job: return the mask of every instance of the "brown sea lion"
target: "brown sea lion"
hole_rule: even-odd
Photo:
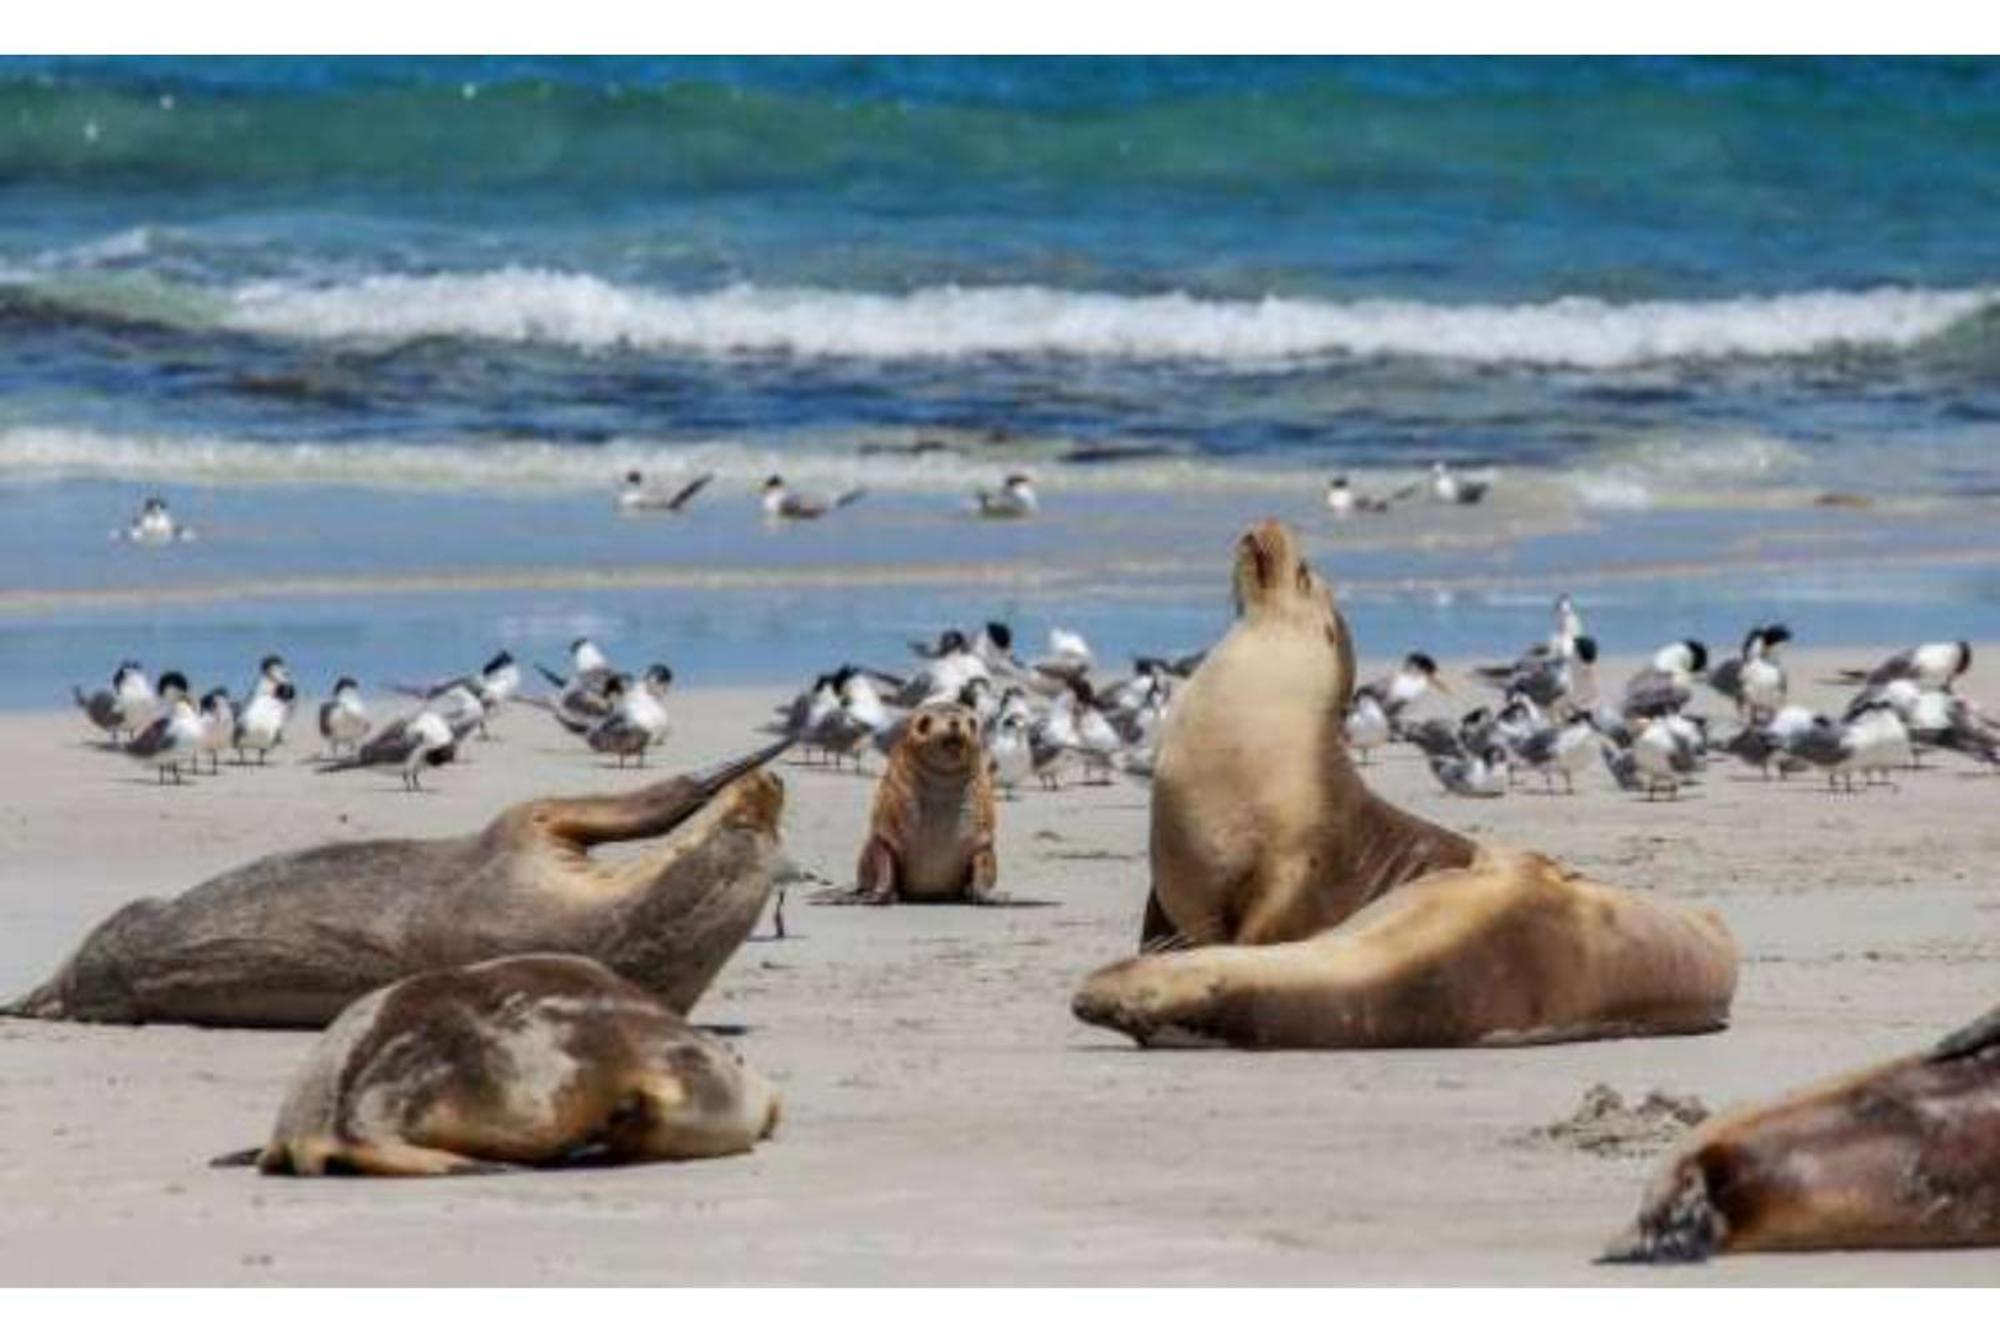
[[[775,1089],[713,1037],[692,1028],[658,1000],[589,958],[530,954],[418,974],[368,994],[347,1007],[324,1033],[289,1089],[270,1139],[254,1158],[264,1174],[445,1175],[574,1161],[633,1162],[712,1157],[744,1152],[773,1131],[780,1109]]]
[[[997,881],[997,857],[994,849],[997,818],[993,784],[977,718],[972,710],[957,704],[933,704],[915,709],[886,765],[876,793],[869,834],[858,863],[856,895],[872,901],[986,899]]]
[[[1688,1261],[1733,1252],[2000,1246],[2000,1008],[1922,1053],[1830,1080],[1766,1104],[1723,1114],[1695,1131],[1654,1181],[1634,1226],[1605,1253],[1611,1261]]]
[[[757,768],[787,748],[788,741],[715,768],[619,795],[534,800],[510,808],[477,834],[440,840],[384,840],[337,844],[262,859],[204,883],[175,899],[134,901],[100,924],[48,983],[0,1011],[19,1016],[122,1023],[171,1022],[244,1027],[321,1027],[362,994],[418,972],[529,952],[564,952],[592,956],[685,1013],[749,933],[772,892],[783,785]],[[659,837],[667,842],[616,863],[594,861],[591,846]]]
[[[1725,1024],[1737,973],[1734,942],[1716,915],[1672,907],[1588,881],[1541,855],[1490,849],[1374,798],[1348,759],[1341,731],[1355,675],[1348,627],[1287,529],[1267,520],[1241,538],[1234,573],[1239,619],[1181,690],[1157,755],[1151,819],[1152,892],[1142,930],[1142,955],[1098,970],[1075,995],[1076,1014],[1150,1044],[1205,1042],[1268,1048],[1495,1044],[1715,1029]]]

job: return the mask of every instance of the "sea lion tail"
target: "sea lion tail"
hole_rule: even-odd
[[[212,1168],[234,1168],[255,1166],[259,1163],[264,1151],[262,1145],[225,1153],[210,1159],[208,1166]]]
[[[11,1001],[0,1003],[0,1017],[7,1017],[40,1020],[61,1020],[64,1015],[64,998],[61,987],[61,976]]]

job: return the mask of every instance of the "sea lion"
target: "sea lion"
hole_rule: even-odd
[[[170,1022],[243,1027],[322,1027],[361,994],[419,972],[528,952],[566,952],[592,956],[685,1013],[752,929],[772,890],[784,788],[759,767],[789,747],[789,740],[721,766],[620,795],[541,799],[512,806],[481,832],[456,838],[343,843],[265,858],[211,880],[170,901],[142,900],[123,907],[96,928],[50,982],[0,1011],[15,1016],[121,1023]],[[594,862],[591,846],[664,836],[668,842],[620,862]]]
[[[1142,955],[1098,970],[1080,987],[1072,1007],[1083,1020],[1125,1032],[1144,1044],[1206,1042],[1265,1048],[1471,1045],[1716,1029],[1725,1024],[1736,977],[1736,948],[1721,920],[1592,883],[1543,856],[1484,847],[1373,797],[1347,757],[1342,728],[1355,680],[1351,635],[1329,593],[1282,524],[1267,520],[1244,535],[1237,549],[1234,582],[1239,618],[1182,689],[1160,745],[1152,800],[1151,861],[1154,886],[1142,928]]]
[[[691,1027],[663,1003],[589,958],[529,954],[412,975],[350,1004],[324,1033],[287,1093],[271,1138],[253,1159],[264,1174],[445,1175],[574,1161],[636,1162],[725,1156],[746,1151],[775,1128],[780,1108],[776,1089],[716,1039]]]
[[[1766,1104],[1723,1114],[1693,1132],[1653,1183],[1635,1223],[1604,1255],[1608,1261],[1688,1261],[1731,1252],[1930,1248],[2000,1245],[2000,1007],[1926,1051],[1827,1081]]]
[[[904,733],[889,757],[877,789],[868,837],[859,859],[856,895],[872,901],[986,899],[998,878],[994,844],[997,822],[994,788],[977,716],[962,704],[942,703],[923,706],[908,718]]]

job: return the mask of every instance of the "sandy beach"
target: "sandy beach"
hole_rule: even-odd
[[[1655,1088],[1725,1107],[1923,1045],[1992,1005],[2000,959],[2000,831],[1992,823],[2000,776],[1955,757],[1851,798],[1806,781],[1770,786],[1721,761],[1682,802],[1646,804],[1595,773],[1572,798],[1521,792],[1487,803],[1443,796],[1415,754],[1398,747],[1366,772],[1385,796],[1470,833],[1546,850],[1610,882],[1722,910],[1744,948],[1733,1026],[1714,1036],[1514,1049],[1357,1053],[1144,1052],[1070,1017],[1069,994],[1085,971],[1132,948],[1146,885],[1147,794],[1137,783],[1029,791],[1003,808],[1000,857],[1008,908],[821,908],[793,889],[783,941],[765,924],[696,1009],[697,1023],[735,1029],[734,1044],[783,1088],[786,1116],[776,1140],[739,1159],[433,1182],[275,1180],[206,1166],[208,1157],[261,1141],[310,1034],[0,1022],[0,1280],[16,1285],[1209,1284],[1498,1283],[1637,1285],[1987,1283],[2000,1279],[2000,1252],[1741,1257],[1674,1271],[1592,1267],[1590,1259],[1634,1211],[1659,1152],[1606,1153],[1538,1135],[1602,1082],[1634,1100]],[[513,706],[468,765],[439,772],[421,797],[382,777],[313,775],[308,735],[267,768],[231,768],[190,788],[157,788],[130,760],[98,750],[79,714],[54,712],[0,717],[0,750],[13,765],[0,806],[0,996],[37,983],[95,922],[129,899],[169,894],[262,853],[336,839],[468,830],[519,798],[628,786],[641,777],[591,760],[531,707]],[[787,847],[799,864],[836,882],[849,878],[875,781],[788,764]],[[739,689],[679,693],[665,768],[704,762],[741,750],[781,690]],[[1812,677],[1849,659],[1817,651],[1791,659],[1797,697],[1832,707],[1842,695]],[[1978,666],[1965,689],[2000,701],[2000,677]]]

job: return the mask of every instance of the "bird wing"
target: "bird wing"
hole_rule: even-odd
[[[669,511],[679,511],[713,480],[713,473],[701,473],[668,500],[666,506]]]

